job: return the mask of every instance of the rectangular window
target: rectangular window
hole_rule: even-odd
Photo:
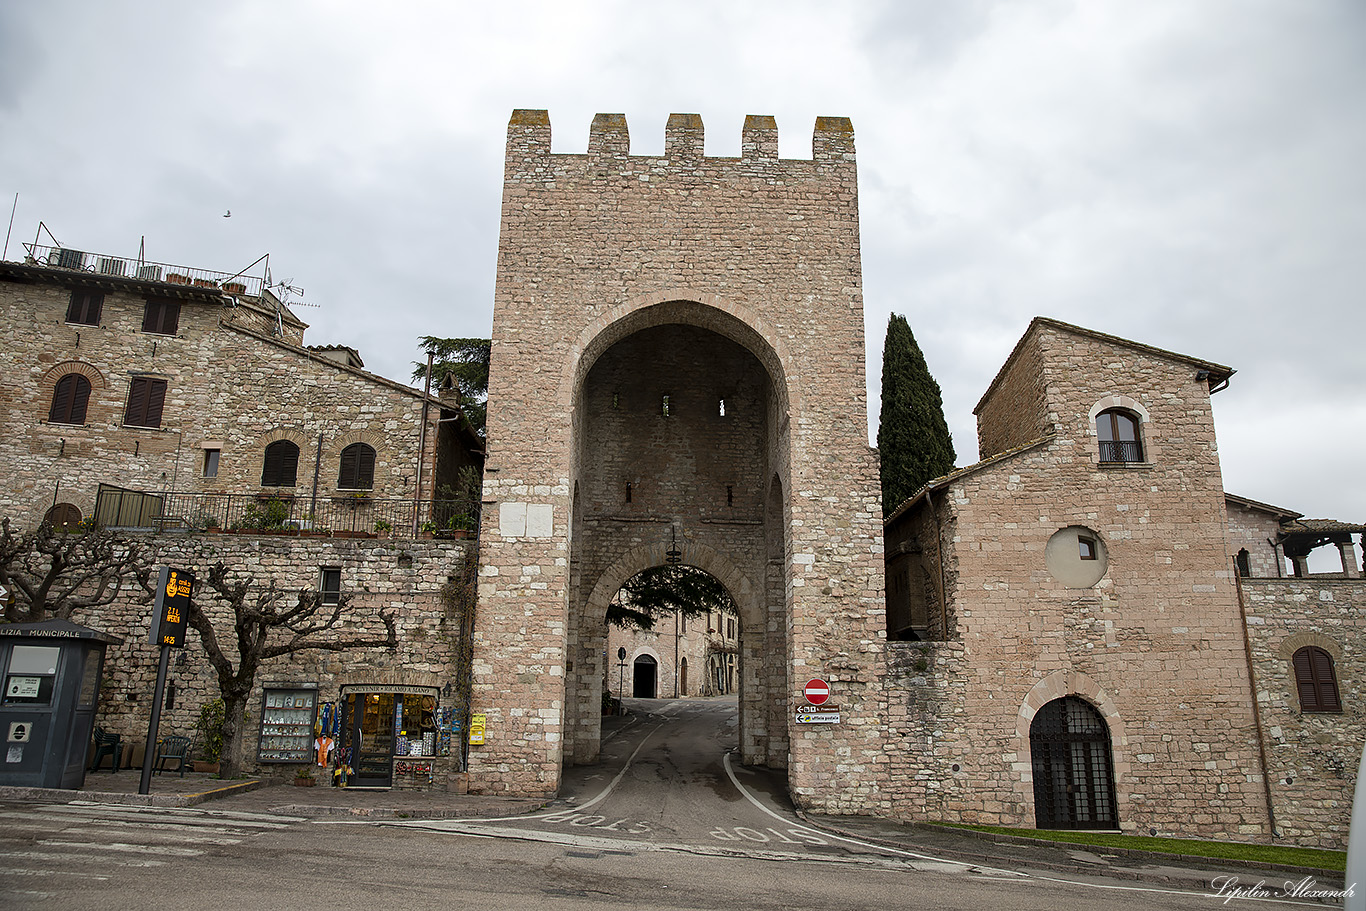
[[[1092,561],[1097,559],[1097,549],[1095,540],[1084,536],[1078,536],[1079,554],[1079,559]]]
[[[335,605],[340,602],[341,592],[341,569],[337,567],[322,567],[321,572],[321,578],[320,587],[322,604]]]
[[[218,471],[219,461],[221,450],[217,449],[203,449],[203,467],[202,476],[205,478],[216,478]]]
[[[103,292],[83,289],[73,289],[66,317],[67,323],[72,323],[97,326],[100,322],[104,297]]]
[[[171,300],[149,298],[146,302],[142,331],[155,334],[174,335],[178,329],[178,321],[180,306],[179,302]]]
[[[167,380],[143,376],[136,376],[131,379],[129,396],[124,421],[125,425],[131,426],[157,428],[161,426],[162,416],[167,384]]]

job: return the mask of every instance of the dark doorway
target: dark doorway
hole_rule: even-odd
[[[648,655],[641,655],[635,659],[633,666],[633,697],[638,698],[656,698],[657,664],[654,658]]]
[[[392,782],[393,734],[397,698],[393,693],[349,695],[346,706],[347,744],[350,748],[352,776],[349,785],[355,787],[390,787]]]
[[[1114,796],[1114,780],[1110,736],[1105,720],[1094,707],[1080,697],[1068,696],[1048,703],[1038,711],[1031,725],[1030,736],[1037,827],[1043,829],[1112,829],[1118,827]]]

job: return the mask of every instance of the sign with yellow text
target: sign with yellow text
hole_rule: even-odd
[[[195,576],[183,570],[161,567],[159,571],[152,622],[148,642],[153,645],[181,648],[185,645],[186,622]]]

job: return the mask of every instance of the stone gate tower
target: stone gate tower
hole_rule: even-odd
[[[624,116],[597,114],[586,154],[552,154],[547,112],[519,110],[509,123],[495,302],[479,591],[473,665],[473,711],[487,715],[486,743],[471,749],[470,788],[490,793],[547,794],[557,790],[562,763],[594,761],[598,753],[608,601],[629,577],[674,556],[720,579],[739,606],[741,638],[740,748],[744,762],[788,769],[792,793],[806,805],[837,812],[875,809],[882,801],[880,668],[884,625],[881,511],[876,461],[867,443],[858,199],[852,127],[846,118],[817,118],[811,160],[780,160],[774,118],[747,116],[740,158],[705,158],[700,117],[670,115],[663,157],[632,156]],[[794,725],[803,683],[813,675],[829,679],[843,718],[838,725]]]

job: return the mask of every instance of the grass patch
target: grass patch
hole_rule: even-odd
[[[947,827],[1047,841],[1098,847],[1137,850],[1237,861],[1271,863],[1346,872],[1346,852],[1301,847],[1126,835],[1081,831],[1059,831],[1010,828],[949,823],[934,823]]]

